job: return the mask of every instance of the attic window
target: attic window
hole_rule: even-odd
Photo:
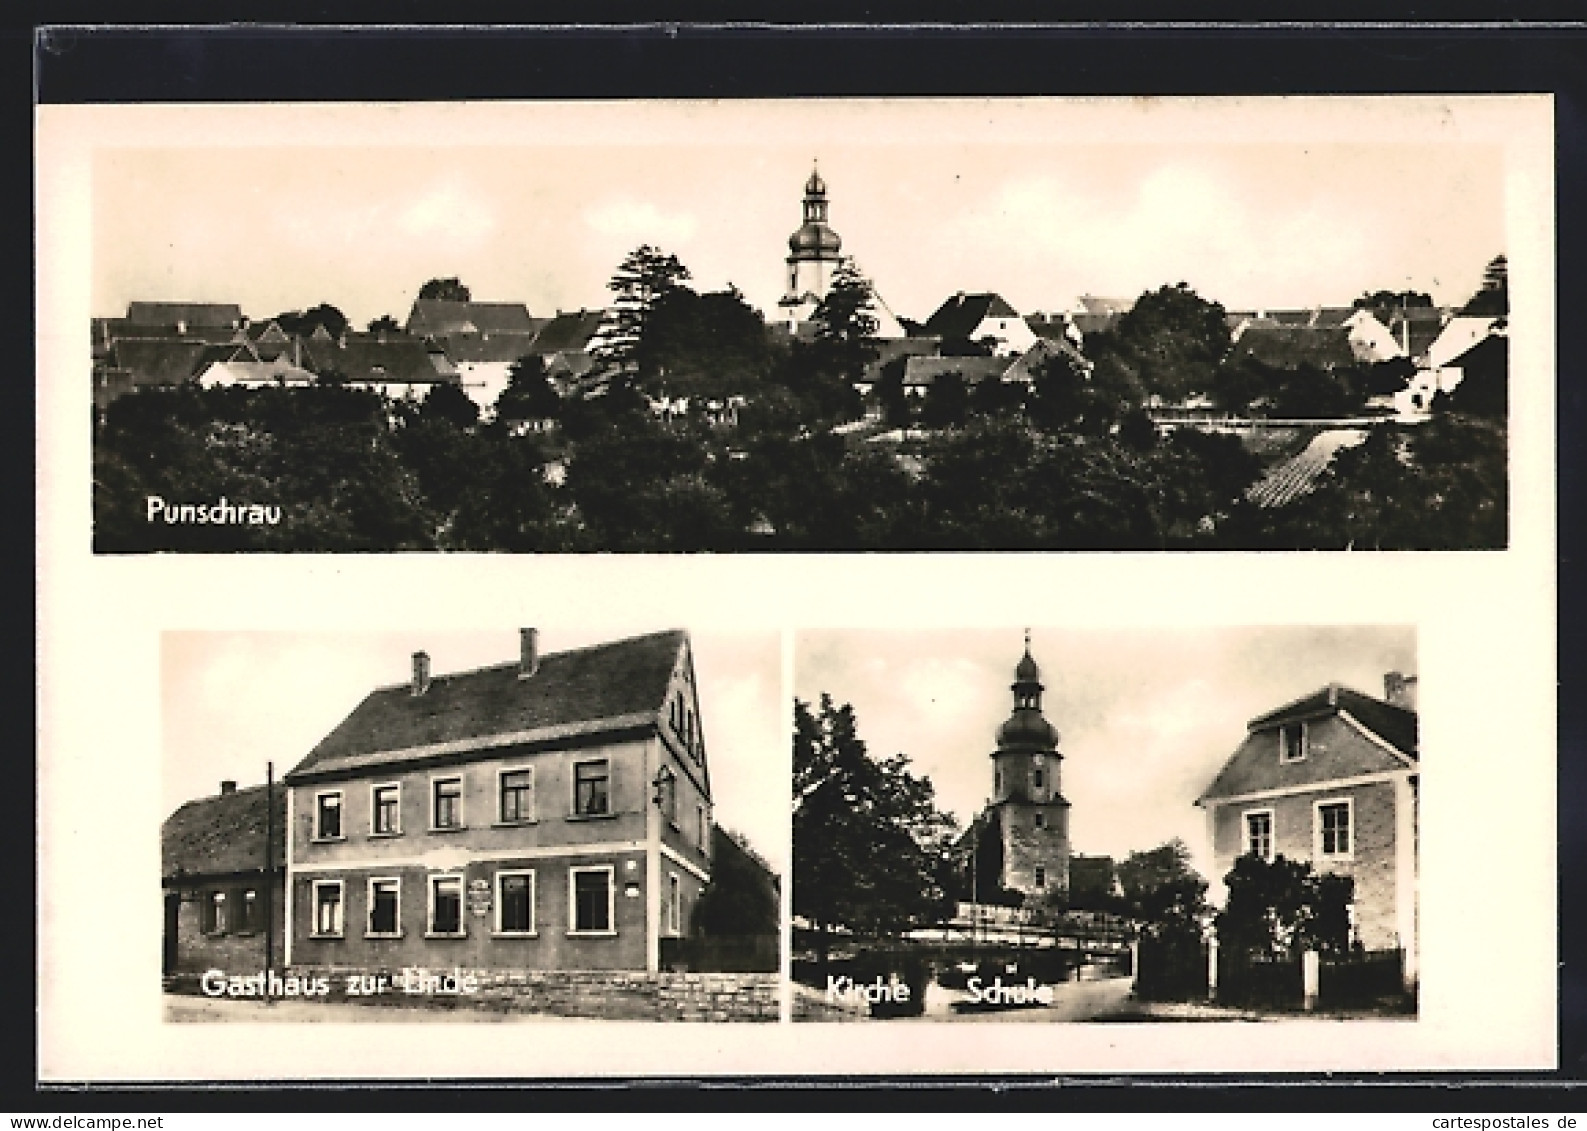
[[[1290,763],[1304,760],[1307,754],[1308,740],[1307,725],[1304,721],[1282,725],[1279,729],[1279,755],[1281,763]]]

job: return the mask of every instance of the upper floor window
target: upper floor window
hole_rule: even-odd
[[[1032,780],[1034,789],[1039,790],[1043,788],[1044,780],[1044,774],[1042,769],[1038,768],[1033,770]]]
[[[1273,856],[1273,814],[1271,810],[1258,810],[1244,813],[1244,850],[1246,854],[1257,856],[1265,860],[1271,860]]]
[[[1352,801],[1348,798],[1335,801],[1315,803],[1316,852],[1319,857],[1346,858],[1352,856]]]
[[[701,849],[708,851],[710,836],[709,822],[706,807],[702,804],[697,804],[696,808],[697,824],[697,842]]]
[[[1307,752],[1308,737],[1306,722],[1284,724],[1279,730],[1280,762],[1295,762],[1305,759]]]
[[[314,835],[314,839],[339,839],[343,836],[342,827],[342,795],[340,790],[316,794]]]
[[[605,815],[611,812],[609,795],[610,777],[609,761],[603,759],[596,761],[579,762],[575,764],[574,785],[574,813],[580,816],[592,816]]]
[[[400,784],[387,784],[373,787],[371,804],[372,808],[371,832],[376,835],[393,835],[400,832]]]
[[[458,777],[434,779],[432,784],[433,798],[432,829],[453,829],[462,827],[462,779]]]
[[[502,771],[500,778],[500,820],[505,823],[527,822],[534,820],[533,770],[529,768]]]
[[[1034,883],[1037,888],[1045,888],[1046,884],[1046,870],[1044,866],[1040,865],[1036,865],[1034,869]]]
[[[1038,811],[1034,814],[1033,819],[1034,827],[1037,829],[1045,828],[1046,824],[1044,813]]]

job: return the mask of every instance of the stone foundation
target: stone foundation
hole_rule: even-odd
[[[377,1007],[381,1004],[410,1004],[428,997],[439,1008],[468,1008],[586,1018],[643,1021],[778,1021],[780,1013],[779,996],[780,975],[768,973],[705,973],[499,970],[467,969],[460,972],[477,980],[477,991],[466,994],[413,995],[397,989],[358,998],[348,998],[345,987],[348,975],[394,976],[398,971],[374,971],[327,967],[293,966],[291,974],[330,978],[332,992],[326,1000],[358,1000]],[[427,970],[430,975],[453,974],[451,970]]]

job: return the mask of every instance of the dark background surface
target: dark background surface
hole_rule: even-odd
[[[18,223],[32,190],[29,163],[18,159],[32,129],[32,101],[65,102],[935,95],[1402,93],[1553,92],[1557,127],[1558,376],[1560,1072],[1451,1079],[1390,1076],[1265,1081],[1064,1079],[1065,1107],[1243,1111],[1339,1107],[1346,1097],[1323,1093],[1348,1082],[1349,1109],[1384,1110],[1578,1112],[1587,1072],[1587,972],[1583,904],[1587,838],[1587,712],[1583,705],[1584,473],[1583,308],[1583,184],[1587,179],[1587,26],[1517,24],[1515,20],[1577,18],[1579,5],[1512,3],[1480,26],[1355,24],[978,26],[1011,13],[997,4],[945,15],[960,27],[706,26],[686,21],[723,18],[722,8],[672,9],[673,24],[512,29],[354,27],[358,21],[503,20],[499,5],[396,5],[134,3],[64,3],[11,10],[3,27],[8,135],[17,143],[5,172],[13,303],[32,285],[18,270],[33,230]],[[15,1111],[370,1107],[370,1096],[354,1089],[331,1094],[108,1090],[37,1095],[20,1057],[11,1057],[3,1106]],[[1052,1106],[1051,1080],[932,1080],[878,1097],[875,1081],[850,1081],[866,1090],[811,1093],[809,1083],[785,1082],[807,1107]],[[683,1081],[649,1098],[692,1108],[786,1104],[766,1081],[739,1081],[705,1090]],[[17,433],[5,449],[16,483],[24,482],[31,388],[20,371],[0,386],[0,415]],[[31,931],[9,931],[6,1007],[33,1020]],[[1471,19],[1472,9],[1403,4],[1330,5],[1330,19]],[[902,15],[890,6],[808,6],[802,18],[880,21]],[[509,1097],[477,1088],[443,1099],[452,1110],[498,1107]],[[339,27],[175,27],[185,21],[225,19],[347,25]],[[27,860],[32,845],[26,821],[0,824],[12,860]],[[8,874],[11,907],[31,905],[32,870],[20,866]],[[624,1106],[636,1096],[581,1089],[580,1107]],[[1111,18],[1162,19],[1165,4],[1113,7]],[[1254,15],[1250,5],[1203,5],[1198,20]],[[601,20],[648,19],[641,5],[607,5]],[[575,8],[541,6],[532,13],[541,20],[590,19]],[[434,1106],[423,1092],[388,1095],[397,1110]],[[9,656],[18,690],[28,655],[18,632]],[[20,555],[32,525],[18,517],[6,528]],[[69,27],[106,21],[156,21],[164,27]],[[1048,17],[1082,19],[1095,14],[1060,5],[1044,9]],[[31,731],[31,700],[21,700],[11,717]],[[1474,914],[1485,921],[1484,905],[1500,893],[1473,893]]]

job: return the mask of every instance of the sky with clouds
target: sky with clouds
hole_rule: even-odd
[[[375,688],[408,681],[413,653],[427,650],[434,674],[444,674],[515,661],[520,653],[518,631],[490,632],[428,631],[364,633],[245,632],[168,632],[162,639],[163,803],[167,814],[187,800],[216,794],[222,779],[234,779],[244,786],[264,783],[267,763],[273,761],[277,780],[294,767]],[[739,632],[690,633],[718,823],[745,834],[757,850],[784,873],[788,826],[788,772],[787,711],[782,699],[780,634]],[[547,653],[608,641],[612,634],[542,628],[540,646]],[[655,624],[635,631],[654,631],[672,626]]]
[[[93,157],[92,313],[120,314],[131,299],[234,301],[256,319],[329,300],[360,325],[385,312],[404,319],[419,286],[429,277],[460,276],[478,299],[525,301],[534,315],[606,304],[606,283],[625,253],[644,242],[678,254],[702,290],[733,284],[768,312],[780,297],[788,237],[800,222],[801,189],[815,159],[828,183],[833,227],[893,312],[921,320],[954,291],[997,290],[1023,312],[1065,308],[1081,293],[1125,297],[1180,280],[1231,309],[1346,304],[1367,289],[1413,287],[1451,304],[1470,297],[1488,260],[1504,251],[1504,150],[1490,135],[1440,128],[1436,117],[1384,134],[1385,107],[1355,114],[1343,103],[1328,118],[1263,111],[1247,131],[1239,114],[1191,116],[1184,130],[1131,106],[1063,103],[859,104],[836,102],[753,107],[658,103],[626,118],[584,107],[559,113],[589,128],[560,125],[549,107],[522,128],[469,129],[471,106],[452,118],[450,131],[412,129],[412,142],[391,141],[400,107],[381,119],[352,118],[300,145],[240,124],[213,145],[199,128],[172,145],[169,131],[100,148]]]
[[[1384,672],[1417,672],[1416,634],[1412,627],[1364,626],[1085,629],[1033,627],[1032,652],[1042,671],[1044,715],[1060,732],[1061,790],[1072,805],[1070,835],[1075,852],[1122,857],[1178,837],[1188,843],[1204,876],[1210,869],[1204,814],[1192,804],[1244,738],[1247,721],[1334,681],[1381,698]],[[873,755],[908,754],[917,773],[931,777],[941,806],[966,823],[990,796],[996,728],[1011,714],[1013,671],[1023,652],[1023,628],[942,631],[810,630],[796,634],[795,696],[815,705],[823,692],[854,707],[860,735]]]

